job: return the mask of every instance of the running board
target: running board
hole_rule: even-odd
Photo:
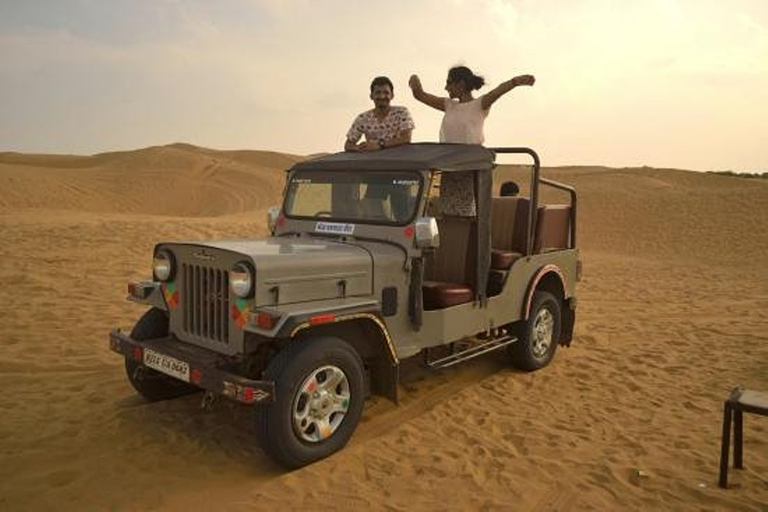
[[[484,354],[504,347],[519,340],[516,336],[507,335],[501,337],[485,341],[479,344],[473,345],[464,350],[436,360],[426,362],[427,366],[433,369],[440,369],[449,367],[455,364],[469,360]]]

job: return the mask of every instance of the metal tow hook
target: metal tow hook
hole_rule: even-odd
[[[214,402],[217,396],[211,391],[206,391],[203,396],[201,403],[201,409],[205,411],[211,411],[213,407]]]
[[[139,382],[143,381],[145,374],[145,367],[142,365],[138,365],[134,370],[133,375],[133,379],[138,382]]]

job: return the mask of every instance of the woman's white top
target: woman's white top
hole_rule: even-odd
[[[484,140],[483,125],[489,111],[482,109],[482,105],[481,98],[477,98],[471,101],[463,103],[446,97],[445,102],[445,114],[441,125],[440,134],[440,142],[453,143],[478,144],[482,144]]]
[[[445,112],[440,131],[440,142],[451,143],[482,144],[484,140],[483,125],[489,111],[482,109],[481,98],[463,103],[446,97],[445,102]],[[442,214],[472,217],[476,215],[476,209],[474,195],[474,181],[470,172],[458,172],[456,173],[444,173],[441,178],[439,208]]]

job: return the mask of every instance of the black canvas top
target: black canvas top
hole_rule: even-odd
[[[414,143],[372,152],[342,152],[301,162],[294,165],[291,170],[306,170],[399,171],[414,171],[430,169],[437,169],[443,171],[455,171],[488,170],[493,169],[495,156],[494,152],[480,145],[430,143]]]

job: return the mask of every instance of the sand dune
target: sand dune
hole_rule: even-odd
[[[277,197],[282,190],[284,170],[300,158],[266,152],[248,151],[216,151],[183,144],[176,144],[136,151],[105,153],[89,157],[34,155],[0,153],[0,185],[4,191],[0,199],[0,211],[39,208],[76,211],[205,217],[252,211],[265,207],[263,199]]]
[[[745,423],[745,470],[731,472],[732,490],[716,488],[722,401],[736,385],[768,391],[768,182],[674,170],[583,167],[546,169],[544,175],[573,185],[579,190],[579,238],[586,274],[580,285],[576,335],[572,348],[559,350],[551,367],[529,375],[511,369],[500,354],[439,373],[428,372],[409,362],[403,371],[401,406],[373,398],[350,445],[339,454],[296,472],[283,473],[256,448],[250,410],[225,401],[203,413],[197,396],[148,405],[137,397],[123,375],[122,363],[106,346],[107,334],[113,326],[130,327],[143,309],[124,300],[125,281],[148,274],[152,244],[164,239],[205,239],[235,236],[264,236],[264,209],[279,200],[284,170],[301,157],[254,151],[218,151],[180,144],[88,156],[0,154],[0,314],[0,384],[4,392],[0,397],[0,510],[275,510],[312,509],[467,510],[768,510],[768,420],[747,415]],[[523,182],[519,168],[509,166],[499,170],[498,181],[511,177]]]

